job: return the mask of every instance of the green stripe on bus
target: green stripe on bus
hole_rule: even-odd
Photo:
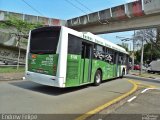
[[[65,85],[66,87],[79,86],[83,84],[92,83],[94,82],[94,77],[97,70],[97,69],[101,69],[102,73],[102,79],[105,80],[106,80],[118,77],[118,74],[121,75],[121,65],[118,65],[111,63],[106,62],[101,60],[97,60],[93,59],[92,62],[91,69],[91,71],[89,67],[89,62],[90,64],[91,60],[87,59],[88,58],[83,59],[82,60],[81,55],[78,55],[68,54],[67,59],[67,66],[66,81]],[[90,71],[92,72],[89,75],[89,70]],[[90,75],[91,75],[92,76],[88,76]]]
[[[79,86],[79,82],[80,74],[81,73],[80,70],[81,66],[80,68],[81,61],[80,63],[81,57],[80,55],[74,55],[68,54],[67,59],[67,73],[65,86],[67,87],[74,86]]]

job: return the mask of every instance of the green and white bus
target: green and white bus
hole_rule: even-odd
[[[29,39],[26,58],[26,79],[45,85],[60,87],[64,88],[65,87],[70,87],[79,86],[87,84],[93,83],[98,86],[102,81],[114,78],[121,77],[126,74],[127,70],[128,54],[125,49],[119,46],[101,38],[100,37],[88,32],[79,32],[63,26],[55,26],[51,27],[44,27],[32,30],[29,35]]]

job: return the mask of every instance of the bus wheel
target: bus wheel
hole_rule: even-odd
[[[96,86],[100,85],[100,84],[102,80],[102,75],[100,70],[97,70],[95,74],[94,81],[94,85]]]

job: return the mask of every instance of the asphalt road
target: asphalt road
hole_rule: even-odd
[[[142,78],[144,79],[138,79],[138,77],[135,77],[134,81],[138,86],[138,91],[125,99],[124,102],[124,104],[119,106],[115,108],[112,111],[108,109],[110,108],[107,108],[101,111],[96,115],[92,116],[89,120],[160,120],[160,81],[158,78],[157,80],[153,79],[148,79]],[[111,111],[109,114],[108,115],[108,111]]]
[[[131,102],[127,102],[126,104],[119,108],[113,113],[118,114],[160,114],[160,90],[152,89],[154,90],[149,90],[142,94],[139,94],[136,99]]]
[[[9,82],[6,81],[0,82],[0,113],[7,114],[30,114],[28,113],[35,114],[45,114],[60,115],[57,117],[59,117],[63,116],[62,120],[67,117],[64,115],[71,115],[68,119],[73,119],[78,117],[82,114],[83,114],[100,106],[118,97],[131,90],[133,86],[128,80],[127,78],[123,79],[117,79],[109,81],[103,83],[99,86],[94,86],[90,85],[72,88],[58,88],[47,86],[42,85],[29,81],[15,81]],[[155,81],[133,80],[142,87],[147,87],[152,86],[160,87],[160,83]],[[121,114],[127,113],[132,105],[133,104],[129,103],[128,103],[124,105],[131,105],[131,106],[122,109],[123,112],[119,112]],[[142,106],[140,110],[139,107],[138,107],[134,109],[136,111],[139,109],[140,111],[144,110]],[[152,99],[159,102],[158,98],[154,97],[151,96]],[[142,96],[141,101],[143,101],[143,99],[150,99],[148,98],[143,97]],[[45,118],[43,116],[39,117],[42,118],[47,119],[48,115],[46,115]],[[145,108],[147,108],[147,104],[145,104]],[[53,119],[53,115],[49,117]],[[159,106],[157,105],[152,108]],[[132,112],[134,114],[133,110],[130,113]],[[149,95],[146,97],[150,97]]]
[[[91,85],[73,88],[67,88],[63,89],[52,87],[42,85],[38,84],[28,81],[3,82],[0,82],[0,113],[21,113],[52,114],[82,114],[88,112],[88,111],[93,109],[100,105],[105,103],[123,94],[128,91],[132,88],[132,84],[130,83],[125,79],[115,79],[117,80],[108,81],[104,83],[99,86],[93,86]]]
[[[109,114],[104,114],[104,111],[106,110],[104,110],[102,115],[101,113],[95,117],[94,118],[103,120],[160,120],[160,101],[159,103],[160,97],[160,89],[150,89],[145,92],[140,94],[134,99],[130,102],[126,102],[125,104],[121,106],[111,113]]]

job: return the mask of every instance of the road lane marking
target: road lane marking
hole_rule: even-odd
[[[143,86],[141,87],[150,88],[159,88],[157,86],[145,84],[137,81],[132,80],[134,79],[129,79],[131,80],[140,87]]]
[[[152,87],[151,88],[147,88],[140,92],[143,93],[144,93],[149,90],[158,90],[160,88]]]
[[[156,86],[144,84],[142,83],[137,85],[141,86],[139,87],[151,88],[158,88]]]
[[[160,90],[160,88],[153,87],[151,88],[147,88],[142,91],[141,90],[141,94],[142,94],[149,90]]]
[[[133,81],[137,84],[141,84],[141,82],[135,81]]]
[[[150,85],[149,84],[149,88],[158,88],[156,86]]]
[[[126,102],[130,102],[134,100],[137,96],[135,96],[131,98]]]
[[[148,90],[160,90],[160,88],[148,88]]]
[[[90,117],[95,114],[99,112],[113,104],[114,104],[119,101],[130,95],[136,91],[138,87],[136,83],[134,81],[130,80],[127,81],[129,82],[133,85],[132,89],[128,92],[110,101],[92,110],[76,118],[75,120],[84,120],[88,118],[89,117]]]
[[[148,88],[147,88],[142,91],[140,92],[143,93],[144,93],[150,89]]]

